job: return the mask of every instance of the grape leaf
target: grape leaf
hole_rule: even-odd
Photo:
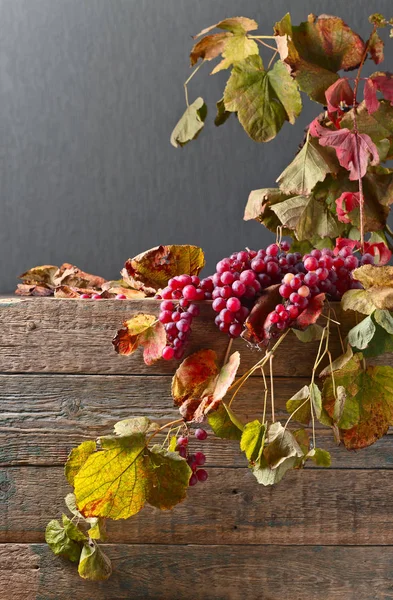
[[[340,222],[345,223],[351,223],[352,219],[348,216],[351,212],[360,206],[360,192],[343,192],[340,197],[336,199],[336,208],[337,216]]]
[[[385,100],[381,100],[377,111],[371,114],[368,113],[366,102],[362,102],[357,108],[357,124],[359,132],[368,134],[374,142],[376,144],[382,140],[387,139],[390,143],[390,149],[385,159],[390,159],[393,155],[392,145],[393,139],[393,108],[390,103]],[[354,109],[352,109],[344,115],[341,121],[341,127],[347,128],[351,130],[354,126]]]
[[[207,35],[195,44],[191,51],[190,58],[192,67],[200,59],[207,60],[211,60],[222,54],[223,60],[213,69],[212,74],[229,67],[235,62],[240,61],[251,55],[259,53],[257,43],[253,40],[247,37],[247,33],[258,28],[258,24],[254,20],[244,17],[232,17],[219,22],[201,31],[195,38],[203,36],[216,28],[224,30],[226,33]]]
[[[323,146],[330,146],[335,148],[340,165],[349,171],[349,180],[357,180],[359,175],[363,178],[367,171],[369,160],[371,165],[377,165],[379,162],[379,156],[378,151],[372,139],[368,134],[353,132],[346,128],[335,130],[330,130],[316,122],[313,131],[319,138],[319,143]]]
[[[81,543],[87,539],[80,530],[64,515],[62,516],[63,524],[62,526],[57,520],[51,520],[46,527],[45,536],[45,540],[55,555],[63,556],[73,562],[78,562],[81,554]]]
[[[271,206],[271,210],[275,213],[282,224],[287,228],[294,231],[298,240],[306,240],[311,238],[316,235],[322,238],[327,237],[337,237],[342,230],[342,226],[328,208],[325,202],[316,195],[317,189],[312,194],[296,196],[288,199],[278,204]]]
[[[74,484],[74,480],[75,476],[91,454],[96,451],[96,443],[92,439],[87,441],[83,442],[77,447],[72,449],[68,457],[65,467],[65,475],[68,482],[72,487]]]
[[[140,254],[132,259],[128,259],[122,272],[123,277],[131,287],[142,290],[149,294],[155,294],[157,290],[165,287],[169,279],[180,274],[198,275],[205,265],[204,253],[201,248],[191,245],[169,245],[165,246],[158,246]]]
[[[307,306],[299,315],[296,319],[291,325],[292,329],[304,330],[311,325],[315,324],[322,312],[324,304],[325,298],[325,293],[321,293],[313,297],[312,297]]]
[[[262,61],[259,55],[252,55],[242,61],[236,63],[228,80],[224,93],[224,100],[226,111],[237,112],[240,123],[251,138],[259,142],[266,142],[274,138],[286,120],[293,124],[302,109],[301,98],[296,84],[287,71],[284,64],[280,60],[276,62],[271,70],[265,72]]]
[[[159,429],[159,425],[157,423],[151,422],[149,418],[145,417],[137,417],[133,418],[127,419],[117,422],[114,426],[114,431],[116,435],[121,436],[128,436],[137,433],[147,434],[152,433],[158,429]]]
[[[306,456],[306,459],[311,458],[316,465],[322,467],[331,467],[331,456],[329,452],[325,450],[318,448],[314,449],[310,450]]]
[[[215,435],[220,438],[234,440],[240,440],[244,426],[242,422],[224,402],[221,402],[218,409],[209,413],[208,416],[208,422]]]
[[[320,340],[323,334],[323,327],[317,324],[313,324],[308,326],[305,330],[292,329],[298,340],[304,343],[307,343]]]
[[[288,12],[280,22],[276,23],[274,28],[277,38],[276,40],[281,59],[288,65],[301,90],[305,92],[315,101],[325,104],[325,91],[339,78],[336,72],[342,69],[349,70],[356,68],[361,62],[365,48],[363,40],[345,24],[343,20],[335,16],[323,15],[317,17],[311,14],[306,21],[297,26],[293,26]]]
[[[88,537],[92,539],[100,539],[105,541],[106,537],[106,523],[105,519],[98,517],[89,517],[85,518],[82,514],[77,508],[75,494],[70,493],[65,496],[65,503],[70,512],[80,520],[84,521],[91,526],[90,527],[87,532]]]
[[[377,91],[381,92],[386,100],[393,104],[393,76],[389,73],[378,72],[373,74],[367,79],[364,90],[364,100],[369,114],[375,113],[379,107],[379,102],[377,98]]]
[[[241,435],[240,444],[240,448],[245,454],[247,458],[250,462],[255,462],[260,459],[261,456],[264,449],[264,445],[266,432],[266,426],[257,420],[247,423],[244,427]]]
[[[341,305],[344,310],[352,310],[364,314],[369,315],[373,313],[376,308],[371,298],[366,290],[358,289],[354,289],[352,290],[348,290],[343,296],[341,301]]]
[[[331,374],[331,371],[335,371],[341,369],[352,359],[353,355],[352,347],[347,343],[347,348],[345,352],[337,358],[328,366],[321,371],[319,375],[320,378],[323,378]]]
[[[376,322],[377,323],[391,335],[393,335],[393,317],[389,311],[377,309],[374,313],[373,316]]]
[[[134,353],[140,345],[144,348],[143,355],[145,364],[150,365],[161,358],[163,349],[166,344],[166,334],[164,326],[157,320],[156,316],[140,313],[135,315],[130,319],[124,322],[124,327],[118,331],[112,342],[116,351],[118,354],[127,356]]]
[[[64,263],[55,274],[53,279],[55,286],[68,286],[78,288],[88,288],[101,289],[106,280],[100,276],[92,275],[83,271],[77,267],[68,263]]]
[[[288,470],[296,466],[300,466],[304,455],[302,450],[294,436],[278,422],[269,426],[266,437],[266,446],[261,457],[255,464],[250,467],[258,482],[263,485],[272,485],[279,482]]]
[[[108,579],[112,573],[111,561],[101,549],[95,541],[91,540],[86,541],[82,549],[78,569],[78,573],[82,578],[94,581],[102,581]]]
[[[328,112],[329,116],[333,116],[337,111],[340,115],[342,112],[341,108],[343,104],[349,106],[353,104],[354,97],[354,93],[351,87],[347,78],[340,78],[334,83],[326,90],[325,95],[327,103]]]
[[[305,385],[295,394],[286,402],[286,409],[289,414],[295,413],[295,420],[303,424],[308,425],[311,419],[311,411],[310,402],[306,402],[310,397],[310,391],[309,386]]]
[[[374,31],[371,36],[369,42],[368,47],[371,57],[375,64],[380,64],[384,59],[384,43],[376,31]]]
[[[389,266],[383,266],[365,265],[354,270],[352,274],[354,279],[360,281],[366,291],[366,297],[375,307],[384,310],[393,310],[393,267]]]
[[[48,285],[55,288],[54,277],[58,271],[58,267],[53,265],[42,265],[31,269],[18,276],[25,284],[34,285]]]
[[[337,173],[339,168],[335,156],[331,154],[328,150],[320,146],[316,140],[308,136],[304,145],[289,166],[284,170],[276,181],[283,192],[287,194],[295,194],[301,196],[310,194],[315,186],[319,181],[323,181],[328,173]]]
[[[140,511],[147,502],[161,509],[169,509],[185,498],[191,471],[186,461],[176,452],[168,452],[154,445],[151,451],[147,446],[146,434],[151,428],[141,433],[137,428],[131,434],[100,437],[100,449],[89,456],[75,477],[74,484],[77,507],[84,517],[106,517],[114,519],[122,519],[127,518]]]
[[[54,292],[52,287],[47,284],[40,285],[32,284],[18,284],[14,294],[21,296],[28,296],[45,297],[52,296]]]
[[[370,78],[368,78],[365,83],[364,90],[364,100],[368,113],[371,115],[376,112],[379,108],[379,102],[377,96],[377,91],[375,86]]]
[[[281,190],[277,188],[265,188],[263,189],[253,190],[249,195],[244,214],[244,220],[249,220],[254,219],[263,224],[270,230],[275,232],[282,223],[271,209],[272,205],[273,205],[287,199],[288,195],[283,194]],[[284,228],[283,233],[285,235],[291,232],[290,230]]]
[[[201,350],[186,358],[178,368],[172,381],[172,393],[175,403],[179,408],[181,415],[188,421],[202,421],[209,412],[217,409],[231,384],[235,378],[240,361],[240,352],[233,353],[226,364],[219,370],[216,352],[209,350]]]
[[[379,356],[383,354],[393,352],[393,335],[387,331],[384,327],[380,326],[378,323],[374,323],[376,330],[374,335],[367,347],[363,351],[363,356],[366,358],[371,358]],[[375,312],[373,316],[375,318]]]
[[[344,386],[346,393],[345,402],[340,419],[337,423],[339,430],[340,438],[348,449],[359,449],[370,445],[380,438],[387,432],[389,425],[393,424],[393,368],[385,366],[369,366],[364,370],[362,363],[362,354],[358,353],[341,369],[334,372],[334,381],[336,386]],[[328,413],[333,417],[336,399],[335,400],[332,378],[328,377],[324,382],[323,393],[323,404]]]
[[[369,315],[359,323],[348,332],[348,339],[349,343],[352,347],[357,349],[362,350],[366,348],[373,337],[375,333],[376,329],[372,319]]]
[[[173,129],[170,139],[171,144],[176,148],[182,147],[191,141],[197,138],[204,126],[204,124],[207,114],[207,107],[202,97],[198,97],[193,103],[188,106],[180,119]]]
[[[280,284],[276,284],[262,290],[261,294],[251,311],[245,323],[245,329],[242,334],[243,339],[253,344],[258,344],[269,339],[269,328],[271,324],[268,319],[268,315],[273,311],[275,307],[282,300],[279,291]]]

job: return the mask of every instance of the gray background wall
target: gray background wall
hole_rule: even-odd
[[[38,264],[58,264],[67,261],[108,278],[116,277],[126,258],[160,243],[193,243],[205,248],[209,273],[218,259],[244,246],[261,247],[273,237],[256,223],[242,222],[244,206],[250,189],[270,186],[295,152],[304,127],[319,110],[318,105],[309,103],[308,116],[302,116],[294,127],[287,124],[277,139],[263,146],[250,141],[234,118],[218,130],[213,124],[214,104],[221,96],[226,73],[210,77],[207,64],[189,87],[191,99],[202,93],[211,110],[207,126],[198,141],[178,151],[169,145],[169,133],[184,110],[183,82],[189,74],[188,57],[193,33],[228,16],[243,15],[256,18],[263,33],[269,34],[273,23],[290,10],[295,23],[305,20],[309,12],[341,15],[359,34],[368,35],[368,15],[376,11],[393,16],[392,0],[352,0],[348,2],[329,0],[81,0],[0,0],[0,292],[13,291],[18,273]],[[393,40],[387,41],[385,69],[392,69]]]

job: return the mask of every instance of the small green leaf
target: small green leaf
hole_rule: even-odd
[[[124,420],[117,422],[114,426],[114,430],[115,434],[121,437],[132,435],[136,433],[141,433],[143,434],[152,433],[158,429],[160,426],[156,423],[151,422],[151,420],[146,417],[137,417]]]
[[[311,458],[316,465],[322,467],[330,467],[331,465],[331,456],[329,452],[325,450],[318,448],[316,448],[312,450],[307,454],[306,458]]]
[[[214,433],[217,436],[224,439],[240,440],[244,426],[240,420],[226,404],[222,402],[217,410],[213,411],[208,414],[208,422]]]
[[[280,188],[284,193],[298,195],[309,195],[318,182],[323,181],[328,173],[337,173],[339,166],[334,154],[319,144],[317,140],[308,136],[306,142],[298,153],[295,158],[276,180]]]
[[[358,349],[362,350],[366,348],[373,337],[375,333],[376,329],[372,319],[370,316],[369,316],[364,319],[357,325],[349,331],[348,336],[348,340],[351,346]]]
[[[72,449],[65,466],[65,475],[67,480],[72,487],[74,484],[74,478],[89,456],[96,451],[96,444],[94,440],[90,440],[81,443],[78,447]]]
[[[102,518],[96,518],[95,520],[96,522],[89,528],[87,532],[88,536],[92,539],[98,540],[105,541],[107,536],[106,531],[106,520]]]
[[[188,106],[186,110],[172,132],[170,140],[172,145],[177,148],[183,146],[192,140],[196,139],[203,128],[207,113],[207,107],[203,99],[199,96],[192,104]]]
[[[307,343],[315,341],[319,341],[322,337],[324,329],[320,325],[316,324],[312,324],[304,330],[291,329],[299,340],[304,343]]]
[[[190,479],[192,472],[185,459],[180,456],[178,452],[170,452],[155,444],[149,452],[150,463],[153,471],[148,493],[147,500],[151,505],[164,510],[170,509],[185,499],[187,494]]]
[[[112,573],[112,568],[110,559],[107,557],[95,541],[91,540],[84,544],[81,554],[78,569],[78,573],[82,578],[94,581],[102,581],[108,579]]]
[[[247,423],[244,427],[240,442],[240,447],[243,452],[245,452],[247,459],[252,462],[258,461],[263,451],[265,439],[266,429],[264,424],[257,420]]]
[[[370,315],[375,311],[376,307],[372,301],[367,291],[362,289],[353,289],[347,291],[343,296],[341,301],[341,305],[344,310],[352,310],[363,314]]]
[[[169,445],[168,446],[168,451],[172,452],[176,451],[177,445],[177,438],[174,434],[173,436],[171,436]]]
[[[321,393],[318,387],[315,383],[311,383],[310,386],[310,396],[313,407],[317,418],[320,419],[322,411],[322,398]]]
[[[251,138],[259,142],[267,142],[275,137],[286,120],[293,123],[302,110],[301,98],[296,84],[281,61],[277,61],[271,71],[264,71],[262,60],[259,55],[253,55],[235,64],[224,92],[225,110],[232,112],[237,112],[240,123]]]
[[[381,327],[379,324],[375,324],[376,331],[372,339],[369,343],[367,347],[363,350],[363,354],[365,358],[371,358],[379,356],[383,354],[393,352],[393,335],[387,332],[385,328]]]
[[[57,520],[51,520],[46,527],[45,536],[45,540],[54,554],[63,556],[74,562],[78,562],[81,552],[81,548],[79,534],[86,540],[85,536],[78,530],[78,534],[74,533],[76,528],[67,517],[63,514],[63,522],[66,526],[62,526]],[[68,526],[71,523],[72,527]],[[76,537],[79,539],[72,539]]]
[[[284,463],[289,459],[295,458],[295,459],[303,457],[303,453],[299,445],[291,432],[285,429],[279,421],[269,426],[267,437],[267,446],[263,453],[264,458],[271,469],[275,469]]]
[[[223,125],[228,119],[231,115],[232,113],[226,110],[224,100],[224,98],[221,98],[216,104],[217,109],[217,113],[215,118],[214,123],[217,127]]]
[[[377,309],[374,313],[373,316],[376,322],[377,323],[390,334],[393,335],[393,317],[389,311]]]
[[[293,396],[287,401],[286,406],[287,412],[292,415],[294,412],[295,414],[294,419],[299,422],[307,425],[310,421],[311,417],[311,413],[310,402],[306,402],[310,396],[310,392],[309,387],[306,385],[302,388]]]

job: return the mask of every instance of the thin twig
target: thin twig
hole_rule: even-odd
[[[186,102],[187,107],[189,107],[188,91],[187,86],[188,84],[204,63],[205,61],[203,60],[194,70],[189,77],[184,83],[185,96]]]
[[[233,342],[233,338],[230,338],[227,346],[226,353],[224,359],[223,364],[224,366],[227,362],[231,349]]]
[[[269,70],[278,52],[278,50],[276,49],[268,64],[267,70]]]
[[[266,47],[272,50],[276,53],[278,52],[278,50],[272,46],[264,42],[260,39],[256,38],[254,38],[257,42]]]
[[[272,353],[269,360],[270,380],[270,384],[271,390],[270,388],[271,400],[272,421],[273,424],[275,421],[275,413],[274,394],[274,390],[273,369],[273,362],[274,356]]]

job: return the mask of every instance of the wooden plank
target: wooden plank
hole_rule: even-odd
[[[112,561],[114,572],[108,582],[92,582],[80,579],[77,574],[75,565],[53,556],[45,545],[6,545],[0,548],[0,596],[6,600],[89,600],[128,600],[132,598],[148,600],[249,600],[330,600],[385,600],[392,597],[393,547],[338,547],[320,546],[296,547],[274,546],[224,546],[107,545],[103,548]]]
[[[71,449],[87,438],[91,439],[110,433],[115,422],[133,416],[144,415],[163,423],[173,420],[178,416],[177,408],[173,407],[170,391],[170,379],[166,376],[95,376],[73,375],[26,375],[0,375],[0,465],[6,466],[29,465],[63,465]],[[319,428],[318,433],[318,444],[332,453],[333,467],[362,468],[392,468],[393,436],[387,437],[367,449],[357,452],[349,452],[335,445],[331,430]],[[203,446],[209,465],[220,466],[244,466],[245,462],[237,443],[210,436]],[[260,417],[262,409],[262,382],[260,378],[252,378],[242,389],[235,402],[236,411],[247,421]],[[276,417],[286,421],[288,416],[285,410],[285,401],[309,381],[308,379],[294,378],[277,378],[275,388]]]
[[[146,507],[135,517],[125,521],[108,521],[109,543],[222,544],[297,544],[358,545],[393,545],[393,479],[390,471],[378,470],[306,470],[289,472],[279,485],[266,488],[258,484],[247,468],[209,468],[209,480],[190,489],[187,500],[170,512]],[[63,497],[70,491],[60,467],[22,467],[0,469],[0,500],[3,505],[0,515],[0,542],[42,542],[45,527],[50,518],[58,517],[64,509]]]
[[[129,357],[120,357],[114,352],[111,341],[124,320],[137,312],[158,313],[159,301],[152,299],[128,301],[103,300],[97,301],[88,301],[47,298],[29,298],[18,301],[0,303],[0,372],[88,373],[93,374],[173,374],[176,365],[174,361],[158,361],[152,368],[145,365],[139,352]],[[318,343],[303,345],[291,332],[284,341],[275,358],[274,371],[276,375],[296,377],[309,376],[315,359]],[[214,314],[208,301],[201,305],[201,316],[193,323],[193,333],[188,349],[189,354],[206,346],[216,351],[220,360],[224,358],[229,341],[227,336],[219,333],[213,322]],[[242,361],[239,373],[244,372],[258,361],[262,353],[250,348],[242,339],[234,340],[233,350],[241,350]],[[353,316],[343,315],[339,303],[334,303],[337,316],[343,323],[343,336],[354,323]],[[342,352],[336,327],[332,327],[331,350],[334,357]],[[388,359],[393,365],[393,355]]]

